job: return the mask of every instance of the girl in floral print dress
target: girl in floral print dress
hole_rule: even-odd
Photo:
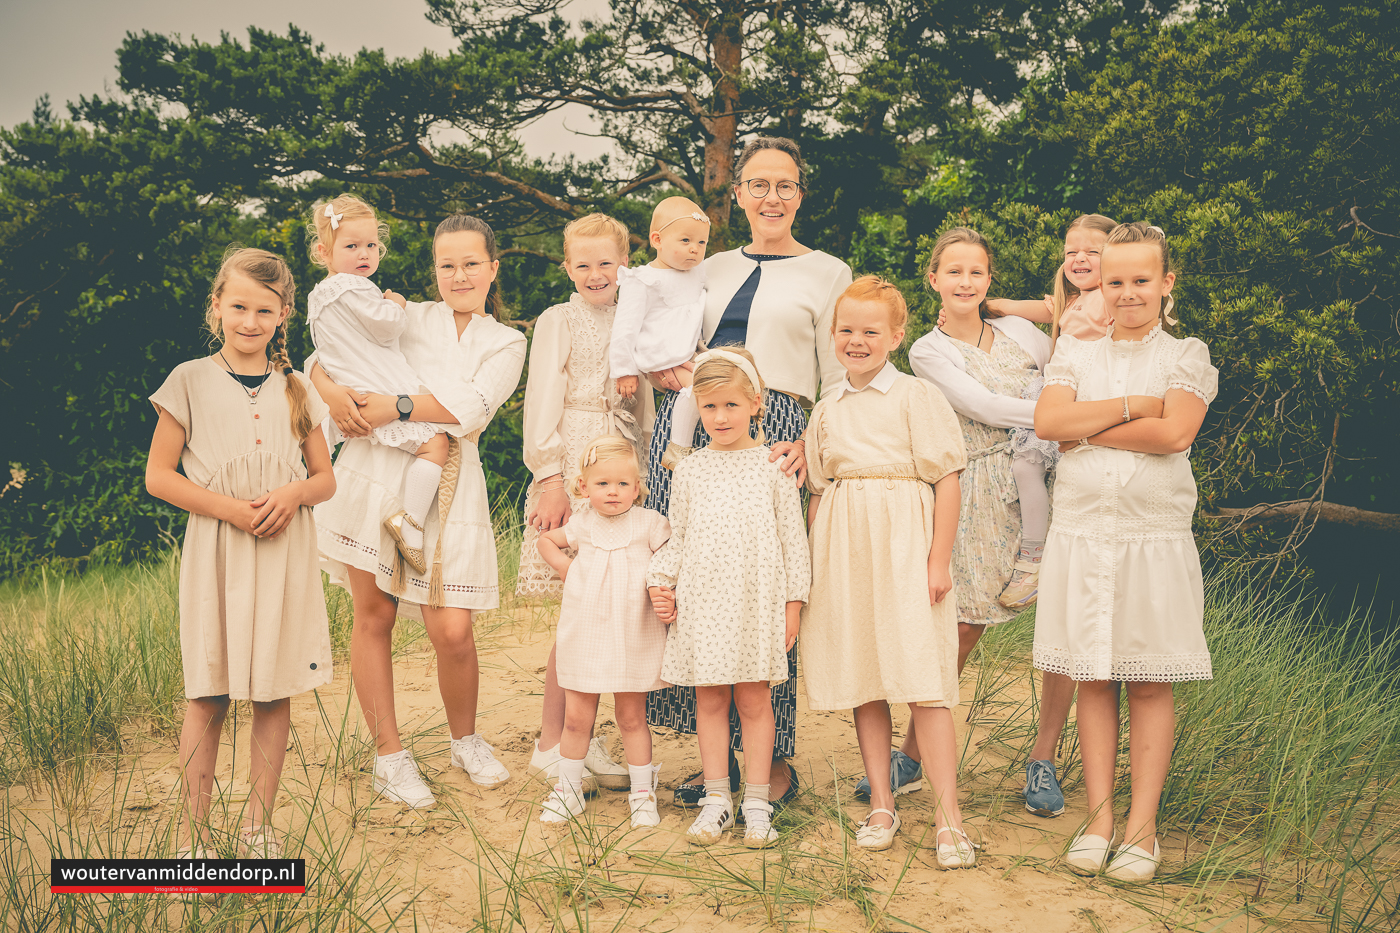
[[[774,732],[770,688],[788,678],[787,652],[795,642],[810,579],[810,563],[798,490],[758,439],[750,437],[751,422],[762,417],[763,385],[748,351],[733,347],[704,352],[695,359],[693,390],[711,444],[680,461],[673,475],[670,503],[671,537],[653,558],[647,579],[658,617],[670,626],[661,675],[667,683],[696,687],[697,728],[706,792],[688,837],[698,845],[714,844],[735,821],[728,772],[729,710],[732,699],[740,718],[748,781],[743,802],[746,847],[762,848],[778,840],[768,799]]]

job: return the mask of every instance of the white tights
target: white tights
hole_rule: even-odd
[[[1050,501],[1046,484],[1047,465],[1041,454],[1034,451],[1021,451],[1013,456],[1011,467],[1016,484],[1021,505],[1022,525],[1022,549],[1043,548],[1048,531]]]

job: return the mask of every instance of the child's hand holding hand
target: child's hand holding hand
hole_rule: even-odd
[[[619,395],[629,399],[633,397],[638,389],[639,381],[638,376],[623,376],[616,379],[616,388]]]
[[[654,610],[659,620],[668,626],[676,620],[676,604],[674,588],[653,586],[648,588]]]
[[[260,520],[259,511],[250,501],[230,498],[224,514],[215,516],[247,533],[257,535],[257,525]]]
[[[275,538],[287,527],[302,505],[302,498],[296,483],[282,486],[253,500],[250,505],[256,512],[252,533],[262,538]]]
[[[357,437],[368,436],[372,427],[359,410],[368,400],[368,396],[347,387],[336,386],[330,391],[322,393],[323,400],[329,406],[330,415],[342,434],[348,437]]]
[[[791,651],[798,637],[801,618],[801,610],[804,604],[800,601],[788,601],[785,606],[786,623],[785,632],[785,650]]]
[[[383,295],[384,299],[388,300],[396,304],[401,308],[406,308],[406,298],[400,294],[390,290],[385,290]]]
[[[928,568],[929,589],[930,605],[938,605],[951,592],[953,585],[949,571],[949,567],[947,561],[930,561]]]

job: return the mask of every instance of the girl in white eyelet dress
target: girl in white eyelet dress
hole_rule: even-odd
[[[1042,568],[1033,653],[1036,668],[1067,675],[1078,683],[1077,717],[1089,813],[1085,831],[1074,840],[1065,859],[1071,869],[1088,875],[1104,869],[1116,881],[1150,881],[1160,860],[1155,818],[1169,766],[1173,735],[1173,682],[1212,678],[1211,660],[1203,629],[1204,591],[1199,557],[1191,527],[1197,496],[1188,453],[1218,386],[1205,343],[1166,334],[1158,317],[1170,323],[1172,275],[1165,237],[1158,228],[1135,223],[1118,226],[1108,237],[1103,260],[1103,290],[1114,320],[1108,336],[1087,342],[1062,333],[1046,373],[1046,387],[1035,412],[1038,435],[1061,441],[1066,452],[1058,468],[1052,521]],[[1126,682],[1131,719],[1132,803],[1122,836],[1115,832],[1112,795],[1119,730],[1119,692]],[[1115,840],[1124,842],[1109,861]]]

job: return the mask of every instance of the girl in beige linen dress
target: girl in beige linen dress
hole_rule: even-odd
[[[614,694],[615,715],[627,757],[632,827],[650,827],[660,824],[655,795],[656,770],[652,765],[652,742],[645,715],[646,693],[664,686],[660,676],[667,631],[654,612],[647,593],[646,576],[651,558],[670,536],[670,527],[663,515],[635,504],[644,495],[637,449],[627,439],[605,434],[588,445],[582,455],[572,494],[591,504],[563,527],[541,534],[539,548],[542,557],[566,578],[557,637],[558,681],[566,693],[566,723],[560,746],[557,783],[543,806],[541,820],[548,823],[564,822],[584,812],[583,774],[600,693]],[[566,547],[578,555],[570,560]]]
[[[215,355],[180,364],[150,398],[159,415],[148,462],[147,486],[152,494],[190,512],[182,554],[180,588],[181,649],[187,704],[180,744],[184,800],[193,838],[186,854],[204,858],[209,841],[206,823],[221,728],[231,700],[252,700],[253,717],[248,824],[242,840],[254,856],[276,855],[278,849],[270,822],[289,734],[291,696],[331,682],[332,656],[310,506],[331,496],[335,486],[323,433],[312,429],[326,416],[326,406],[286,357],[286,318],[291,314],[295,285],[284,261],[271,253],[249,249],[230,253],[213,283],[207,323],[223,345]]]
[[[889,781],[890,702],[910,703],[911,724],[940,804],[935,811],[940,864],[951,868],[971,865],[976,855],[962,830],[957,801],[955,736],[951,712],[958,699],[956,600],[949,565],[959,514],[959,474],[966,462],[958,419],[938,388],[896,370],[887,355],[903,341],[908,310],[898,288],[874,275],[857,278],[837,302],[832,328],[836,353],[848,376],[815,406],[807,436],[813,583],[803,628],[802,657],[808,704],[815,709],[853,709],[858,738],[872,787],[872,812],[857,831],[858,846],[887,849],[900,825]]]
[[[559,599],[563,586],[558,574],[543,559],[537,546],[540,534],[562,526],[589,507],[587,498],[571,494],[585,445],[602,434],[624,437],[646,450],[655,414],[653,394],[647,386],[630,398],[620,397],[609,369],[609,350],[618,292],[618,270],[628,262],[628,229],[618,220],[598,212],[573,220],[564,228],[564,269],[577,289],[567,302],[552,306],[541,314],[533,327],[523,420],[524,460],[533,477],[525,503],[525,523],[516,587],[517,596]],[[551,785],[558,777],[559,744],[565,716],[565,695],[556,678],[556,652],[552,648],[546,665],[540,732],[530,760],[530,771]],[[630,786],[627,770],[610,759],[604,737],[597,736],[587,754],[589,781],[618,790]]]

